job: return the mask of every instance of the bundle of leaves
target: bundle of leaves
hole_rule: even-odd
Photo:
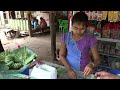
[[[5,64],[10,68],[8,69],[16,70],[20,69],[23,65],[21,61],[19,59],[16,54],[11,54],[5,57]]]
[[[7,53],[6,52],[1,55],[0,53],[0,60],[5,62],[5,64],[10,68],[8,69],[14,70],[18,70],[24,65],[25,61],[26,59],[27,61],[27,59],[30,55],[30,53],[26,50],[25,46],[23,49],[19,49],[13,52]],[[2,57],[2,55],[3,55],[3,56]]]
[[[6,56],[10,54],[10,51],[6,50],[6,51],[0,53],[0,62],[3,62],[4,61]]]

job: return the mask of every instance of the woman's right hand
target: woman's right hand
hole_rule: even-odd
[[[72,79],[77,79],[77,77],[75,73],[72,69],[68,69],[67,72],[68,76]]]

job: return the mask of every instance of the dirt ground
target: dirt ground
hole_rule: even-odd
[[[2,42],[2,44],[5,50],[12,50],[16,49],[19,44],[21,47],[26,46],[33,50],[37,55],[37,59],[36,57],[37,60],[42,60],[49,61],[49,62],[53,61],[51,55],[51,40],[50,33],[42,34],[34,35],[34,37],[30,37],[28,36],[19,38],[11,39],[8,40],[5,36],[3,32],[1,30],[0,33],[0,38]],[[61,33],[57,33],[56,38],[56,47],[57,49],[60,45],[60,39]]]

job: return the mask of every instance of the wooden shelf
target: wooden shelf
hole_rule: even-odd
[[[97,36],[97,40],[109,42],[120,42],[120,40],[116,39],[104,38],[98,38]]]
[[[111,57],[120,58],[120,56],[108,54],[102,53],[99,54],[109,56]]]

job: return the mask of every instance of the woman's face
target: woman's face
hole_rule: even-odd
[[[73,23],[72,28],[73,33],[77,35],[83,35],[86,29],[86,27],[84,23],[80,23],[76,22],[77,23]]]

